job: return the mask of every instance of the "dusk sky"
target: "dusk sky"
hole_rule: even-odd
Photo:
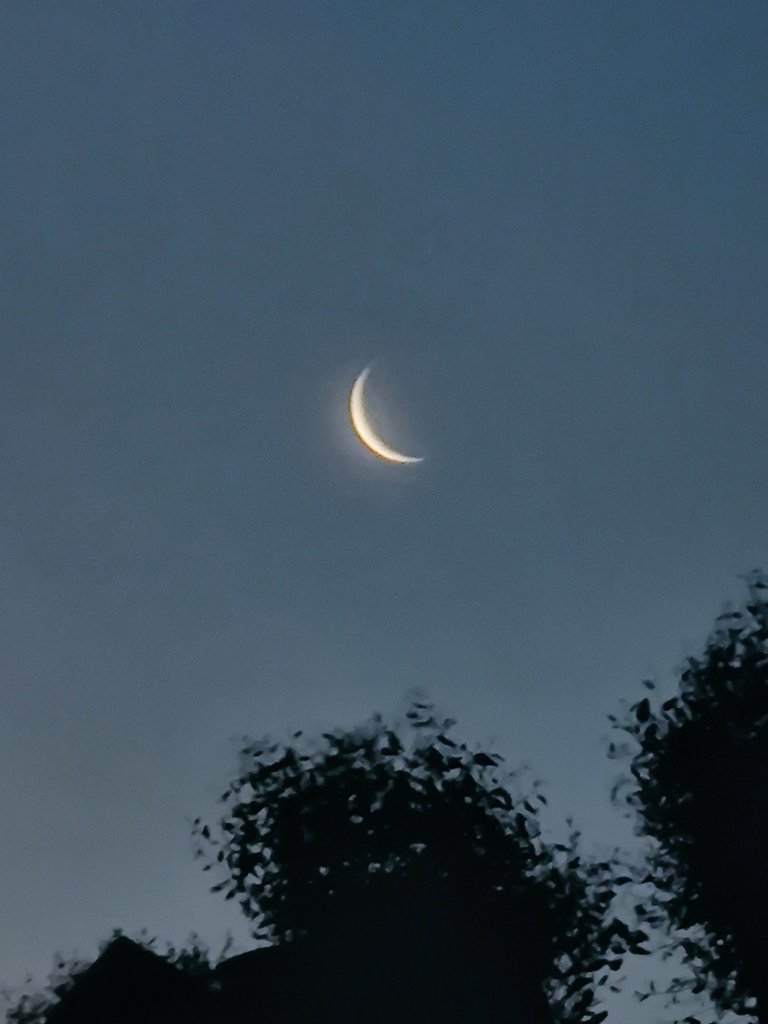
[[[216,800],[236,769],[236,738],[357,724],[374,712],[395,713],[409,687],[423,686],[465,739],[488,745],[543,780],[555,832],[572,813],[591,850],[631,841],[631,829],[609,802],[618,767],[606,758],[607,715],[640,695],[647,676],[669,693],[684,656],[698,652],[724,602],[743,598],[742,573],[768,562],[768,288],[768,9],[764,3],[393,0],[206,0],[18,0],[0,5],[0,479],[0,985],[46,978],[55,951],[90,956],[115,926],[181,942],[193,928],[218,951],[228,929],[245,949],[246,927],[236,906],[208,892],[209,878],[193,858],[189,818],[216,816]],[[400,467],[375,458],[355,439],[346,414],[352,380],[369,364],[368,405],[384,438],[424,462]],[[621,1024],[655,1022],[661,1008],[628,1004]]]

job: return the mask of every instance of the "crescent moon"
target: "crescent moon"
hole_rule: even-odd
[[[355,380],[350,393],[349,404],[349,412],[352,425],[358,437],[367,448],[382,459],[396,463],[417,463],[424,460],[420,457],[410,456],[399,452],[391,447],[375,432],[368,419],[364,403],[364,387],[371,368],[366,367]]]

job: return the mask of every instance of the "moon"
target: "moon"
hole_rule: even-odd
[[[351,422],[355,432],[362,443],[372,452],[379,457],[387,461],[400,464],[417,463],[424,461],[422,457],[410,456],[397,451],[387,444],[374,430],[368,419],[364,402],[364,388],[366,380],[370,372],[370,367],[366,367],[355,380],[351,389],[349,401],[349,411]]]

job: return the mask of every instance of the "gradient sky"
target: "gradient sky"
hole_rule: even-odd
[[[227,929],[246,935],[236,908],[213,895],[192,853],[188,817],[209,815],[236,766],[236,737],[357,723],[374,711],[394,712],[408,687],[424,686],[469,740],[487,743],[545,780],[555,828],[572,812],[591,847],[626,839],[628,827],[607,801],[616,766],[605,759],[606,716],[655,675],[663,694],[685,655],[697,651],[725,600],[742,598],[741,573],[768,562],[767,337],[768,8],[762,3],[361,1],[39,0],[0,7],[0,434],[0,813],[0,984],[47,976],[54,950],[89,955],[116,925],[180,942],[193,928],[218,948]],[[393,467],[367,455],[348,429],[345,398],[355,374],[371,363],[370,401],[386,440],[428,457],[420,466]],[[627,1009],[622,1024],[656,1020],[648,1005]]]

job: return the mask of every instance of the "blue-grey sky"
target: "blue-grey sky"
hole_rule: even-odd
[[[603,755],[606,716],[650,674],[671,689],[675,667],[700,645],[725,599],[742,597],[741,572],[768,562],[765,404],[768,387],[767,217],[768,10],[758,0],[630,3],[284,0],[269,2],[43,0],[0,8],[0,480],[0,810],[0,983],[46,976],[54,950],[90,955],[115,925],[180,941],[194,927],[216,947],[227,929],[244,936],[237,909],[207,892],[208,877],[192,859],[187,817],[210,814],[235,765],[235,736],[351,723],[397,707],[406,688],[423,685],[469,740],[492,744],[514,764],[527,760],[553,799],[553,827],[571,811],[593,845],[623,840],[629,831],[607,800],[616,769]],[[365,453],[346,423],[346,395],[356,373],[371,363],[370,400],[389,441],[428,457],[419,466],[393,467]],[[627,1009],[622,1024],[654,1020],[653,1010]]]

